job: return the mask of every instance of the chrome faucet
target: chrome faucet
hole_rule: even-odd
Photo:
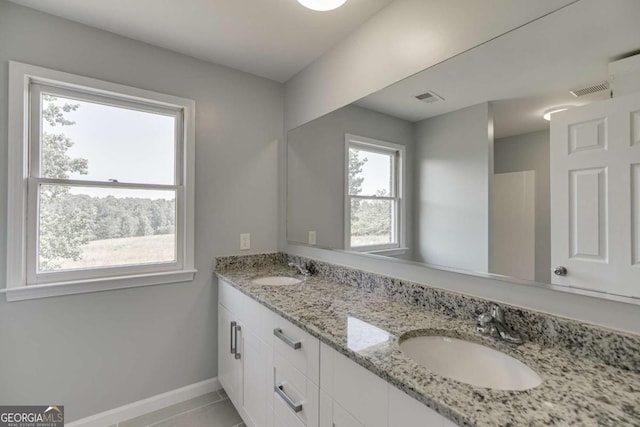
[[[522,337],[511,329],[506,323],[503,309],[496,304],[493,304],[491,308],[491,313],[485,313],[478,316],[476,330],[483,335],[495,337],[509,343],[519,345],[523,343]]]
[[[293,262],[289,262],[288,265],[289,267],[293,267],[297,269],[300,275],[301,274],[303,276],[310,276],[311,274],[311,272],[303,265],[297,264]]]

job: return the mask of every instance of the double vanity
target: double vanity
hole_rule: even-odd
[[[321,262],[279,254],[218,258],[216,270],[219,280],[219,379],[248,426],[392,427],[401,426],[600,425],[623,426],[640,424],[640,338],[536,312],[504,306],[503,320],[512,336],[505,337],[488,327],[491,316],[479,316],[486,321],[477,324],[478,315],[492,312],[492,302]],[[288,263],[307,267],[314,274],[304,275]],[[524,343],[517,345],[506,341],[521,334]]]

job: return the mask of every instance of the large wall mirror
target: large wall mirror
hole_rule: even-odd
[[[287,138],[287,238],[288,242],[389,257],[429,266],[522,281],[633,302],[640,302],[640,55],[640,2],[622,1],[607,9],[601,2],[580,1],[290,131]]]

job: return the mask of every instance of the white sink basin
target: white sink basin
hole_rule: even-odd
[[[266,276],[268,277],[263,277],[252,280],[253,284],[269,286],[282,286],[293,285],[298,284],[302,282],[301,280],[293,277],[283,276]]]
[[[411,359],[435,373],[461,382],[480,387],[503,390],[526,390],[536,387],[542,383],[542,379],[532,370],[524,364],[510,356],[482,345],[458,339],[439,336],[420,336],[411,338],[400,343],[401,350]]]

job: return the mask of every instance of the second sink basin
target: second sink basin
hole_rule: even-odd
[[[293,277],[283,276],[266,276],[268,277],[263,277],[252,280],[253,284],[269,286],[280,286],[293,285],[298,284],[302,282],[301,280]]]
[[[400,344],[400,349],[411,359],[435,373],[461,382],[480,387],[503,390],[526,390],[536,387],[542,383],[542,379],[533,370],[513,357],[485,346],[467,341],[443,336],[419,336],[404,340]]]

